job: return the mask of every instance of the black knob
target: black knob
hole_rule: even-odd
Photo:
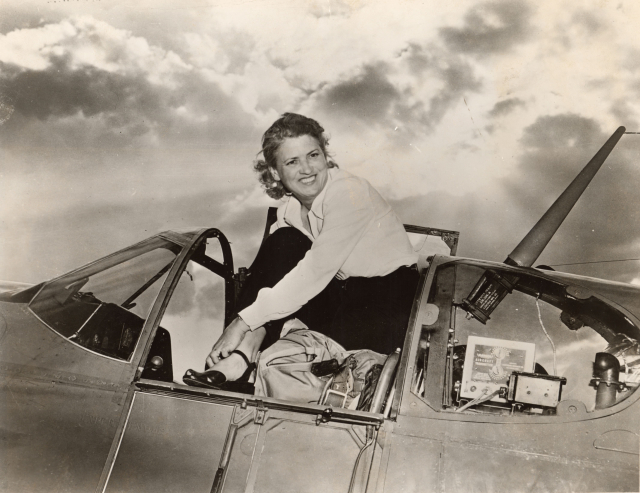
[[[163,365],[164,363],[163,359],[159,356],[153,356],[150,361],[150,365],[152,370],[156,370],[160,369]]]

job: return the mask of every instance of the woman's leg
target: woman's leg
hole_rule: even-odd
[[[416,268],[402,267],[387,276],[368,278],[348,278],[341,292],[341,302],[330,328],[325,334],[334,339],[348,350],[357,349],[370,349],[387,355],[402,346],[419,278]]]

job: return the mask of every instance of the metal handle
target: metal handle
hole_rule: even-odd
[[[238,428],[238,424],[231,424],[228,431],[219,466],[217,470],[211,490],[211,493],[220,493],[223,483],[224,478],[229,461],[234,442],[237,435]]]
[[[378,381],[371,403],[370,412],[377,413],[381,413],[383,404],[393,380],[393,377],[397,363],[399,359],[400,349],[397,349],[387,357]]]

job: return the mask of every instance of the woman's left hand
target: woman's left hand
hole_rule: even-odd
[[[247,332],[250,331],[250,327],[239,317],[236,317],[232,323],[225,329],[219,339],[214,345],[210,354],[206,360],[207,367],[211,367],[222,359],[227,357],[239,346]]]

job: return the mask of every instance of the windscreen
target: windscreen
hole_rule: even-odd
[[[29,305],[31,311],[52,329],[73,342],[100,354],[128,361],[133,352],[145,320],[165,278],[176,257],[176,246],[164,240],[157,240],[144,246],[109,257],[87,267],[46,283]]]

